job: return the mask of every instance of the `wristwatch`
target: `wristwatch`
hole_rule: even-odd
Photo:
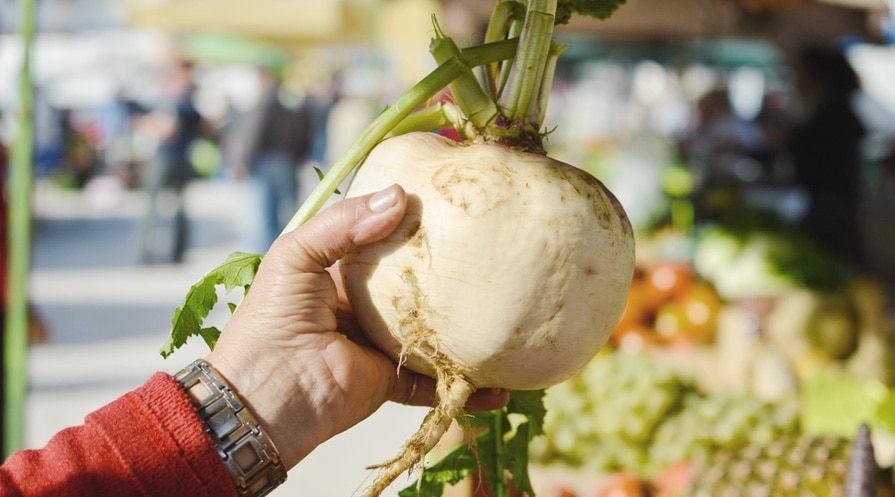
[[[191,399],[231,476],[241,497],[264,497],[285,481],[287,474],[276,448],[271,440],[231,387],[207,361],[201,359],[195,361],[174,376]]]

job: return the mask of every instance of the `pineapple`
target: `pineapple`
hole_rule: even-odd
[[[693,497],[845,497],[845,488],[848,469],[848,454],[850,450],[850,443],[846,438],[794,436],[781,438],[764,446],[751,446],[738,451],[726,451],[718,454],[695,475],[688,495]]]
[[[663,489],[663,485],[657,485],[659,497],[892,497],[891,474],[881,472],[876,464],[868,429],[863,425],[854,440],[839,437],[798,435],[784,436],[770,443],[762,445],[751,445],[743,449],[719,451],[706,462],[692,467],[686,474],[687,482],[682,485],[678,482]],[[662,480],[658,477],[654,484]],[[677,474],[682,474],[678,467]]]

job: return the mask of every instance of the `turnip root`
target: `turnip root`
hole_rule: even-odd
[[[497,145],[457,143],[432,133],[412,133],[384,140],[368,156],[350,185],[347,196],[361,195],[398,183],[409,193],[407,217],[389,238],[357,250],[340,261],[345,290],[359,323],[371,342],[400,364],[437,380],[436,404],[416,434],[405,443],[399,456],[384,464],[368,495],[378,495],[399,475],[417,463],[431,450],[475,389],[494,387],[518,390],[540,389],[562,382],[579,372],[603,346],[623,311],[634,268],[634,235],[622,207],[601,183],[586,172],[543,155],[511,150]]]

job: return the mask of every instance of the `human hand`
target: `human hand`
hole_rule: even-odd
[[[319,444],[365,419],[388,400],[414,405],[432,405],[436,383],[432,379],[402,368],[368,345],[351,318],[337,285],[328,269],[354,247],[378,241],[392,232],[403,218],[407,202],[405,190],[395,185],[377,193],[341,201],[320,213],[304,225],[278,239],[264,258],[250,290],[225,327],[214,349],[206,359],[227,379],[274,441],[287,468],[293,467]],[[483,390],[473,394],[466,406],[469,411],[501,408],[508,402],[509,392]]]

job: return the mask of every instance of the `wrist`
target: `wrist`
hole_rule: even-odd
[[[213,352],[205,359],[229,382],[269,436],[278,449],[285,468],[290,469],[327,438],[324,422],[315,415],[318,410],[311,405],[309,396],[300,391],[285,388],[290,383],[281,381],[280,377],[287,373],[294,365],[278,366],[262,358],[253,359],[243,355],[239,356],[241,362],[233,363],[224,355]]]
[[[286,469],[273,442],[227,381],[204,360],[197,360],[176,374],[175,378],[180,384],[196,408],[198,414],[233,480],[240,497],[261,497],[267,495],[286,480]]]

